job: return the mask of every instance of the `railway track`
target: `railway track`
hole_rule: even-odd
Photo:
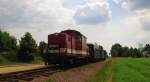
[[[31,81],[35,78],[37,78],[41,76],[43,76],[48,77],[49,75],[57,72],[60,71],[58,67],[54,66],[46,66],[48,67],[43,67],[36,69],[28,70],[24,71],[14,72],[4,74],[0,74],[0,82],[12,82],[27,81]]]

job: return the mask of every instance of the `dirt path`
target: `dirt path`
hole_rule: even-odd
[[[21,71],[34,69],[42,67],[44,67],[44,65],[32,64],[27,64],[25,65],[17,65],[6,67],[1,67],[0,70],[0,74],[8,73],[12,72],[16,72]]]
[[[48,77],[42,77],[34,79],[32,82],[44,82],[47,80],[45,79],[50,79],[54,82],[84,82],[88,80],[91,76],[95,75],[98,70],[103,66],[105,62],[96,62],[98,63],[94,63],[86,65],[80,67],[74,68],[60,72],[55,73],[51,75]]]

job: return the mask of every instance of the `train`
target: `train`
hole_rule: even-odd
[[[48,65],[54,64],[55,65],[70,65],[74,64],[83,63],[91,62],[99,60],[105,60],[107,56],[106,57],[106,53],[105,56],[101,54],[99,45],[91,44],[92,43],[87,43],[87,37],[82,34],[79,31],[73,30],[68,29],[70,30],[65,30],[58,33],[55,33],[48,35],[48,48],[44,57],[45,64]]]

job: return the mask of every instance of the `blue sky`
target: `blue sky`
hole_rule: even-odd
[[[150,1],[148,0],[12,0],[0,0],[0,28],[3,30],[9,31],[10,33],[20,39],[20,37],[24,35],[25,32],[31,32],[33,36],[37,41],[37,43],[43,40],[47,42],[47,35],[53,33],[68,29],[74,29],[79,31],[84,34],[88,38],[88,42],[93,43],[97,42],[99,44],[109,51],[112,45],[112,44],[117,43],[121,43],[120,44],[129,46],[138,47],[138,44],[143,44],[150,43],[150,5],[149,7]]]
[[[122,19],[128,15],[128,12],[125,12],[127,11],[123,9],[119,6],[121,5],[119,5],[112,0],[108,0],[108,2],[109,2],[112,14],[112,20],[113,22],[117,22]]]

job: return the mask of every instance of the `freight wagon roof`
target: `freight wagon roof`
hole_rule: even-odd
[[[74,30],[63,30],[65,31],[61,31],[61,33],[65,33],[69,34],[73,33],[79,35],[79,36],[83,36],[85,39],[86,37],[78,31]]]

